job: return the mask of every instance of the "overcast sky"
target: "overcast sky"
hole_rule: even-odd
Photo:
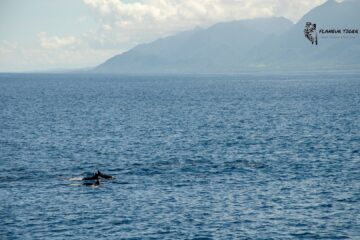
[[[206,27],[217,22],[219,22],[260,17],[283,16],[296,22],[310,9],[325,2],[325,0],[0,0],[0,72],[13,71],[27,71],[89,67],[94,66],[114,55],[123,52],[140,43],[148,42],[177,32],[200,27]]]

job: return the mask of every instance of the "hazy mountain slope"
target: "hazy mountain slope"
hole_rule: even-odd
[[[122,73],[141,72],[195,72],[224,71],[236,69],[247,59],[246,55],[250,49],[261,43],[264,39],[272,35],[278,35],[291,28],[293,24],[288,20],[284,18],[265,18],[263,19],[247,20],[224,23],[217,24],[207,29],[199,29],[182,33],[166,38],[158,40],[148,44],[140,45],[125,53],[116,56],[110,59],[96,69],[99,72],[118,72]]]

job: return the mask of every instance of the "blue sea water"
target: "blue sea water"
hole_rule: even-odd
[[[1,74],[0,79],[0,239],[264,239],[360,239],[360,76],[351,74],[205,76],[155,76],[141,77],[75,74]],[[103,180],[99,187],[78,186],[79,182],[68,178],[88,176],[97,170],[116,176],[115,180]]]

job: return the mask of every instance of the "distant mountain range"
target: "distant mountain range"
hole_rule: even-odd
[[[206,29],[197,29],[181,33],[146,44],[139,45],[126,52],[111,58],[92,70],[99,73],[146,74],[191,73],[238,73],[252,71],[290,70],[301,71],[334,70],[348,70],[360,69],[360,33],[344,34],[318,34],[318,45],[312,43],[305,38],[304,31],[307,22],[315,23],[318,29],[342,29],[347,28],[360,30],[360,0],[346,0],[340,3],[334,0],[330,0],[323,4],[313,9],[309,12],[296,24],[282,17],[278,18],[267,18],[220,23]]]

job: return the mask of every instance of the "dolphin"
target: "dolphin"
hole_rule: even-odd
[[[88,183],[86,182],[82,184],[85,186],[99,186],[100,184],[100,182],[98,178],[95,183]]]
[[[101,178],[108,179],[114,179],[116,178],[110,175],[107,175],[102,173],[98,170],[96,174]]]
[[[94,173],[94,175],[90,177],[87,177],[81,179],[83,180],[98,180],[99,178],[99,174],[98,173]]]

